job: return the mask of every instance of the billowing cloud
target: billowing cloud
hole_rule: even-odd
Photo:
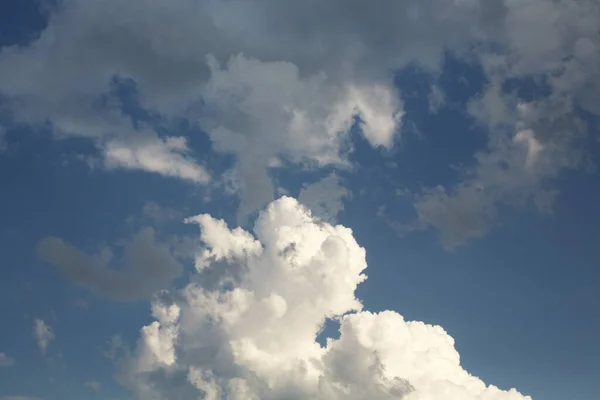
[[[87,287],[92,290],[116,299],[125,300],[133,300],[146,298],[158,290],[170,287],[172,280],[180,276],[182,272],[182,267],[175,254],[175,249],[170,243],[157,243],[154,230],[150,228],[143,228],[123,244],[124,256],[122,269],[117,269],[110,266],[113,257],[111,249],[106,248],[97,255],[89,256],[63,240],[55,237],[45,237],[37,244],[37,251],[40,258],[53,265],[67,278],[76,283]]]
[[[6,354],[2,352],[0,352],[0,368],[4,368],[13,366],[15,364],[15,360]]]
[[[142,328],[139,343],[134,351],[120,360],[119,379],[140,399],[195,399],[201,396],[206,399],[396,399],[419,400],[449,399],[466,400],[531,400],[514,390],[504,391],[486,384],[463,369],[452,338],[441,327],[405,320],[400,314],[390,311],[375,313],[363,311],[361,301],[355,297],[356,286],[365,280],[366,253],[355,241],[351,230],[340,225],[334,226],[312,217],[309,211],[292,198],[285,197],[273,202],[258,217],[252,234],[239,228],[230,230],[224,222],[203,214],[187,221],[200,224],[203,251],[198,252],[195,275],[186,287],[178,291],[162,291],[155,296],[151,306],[155,321]],[[324,347],[315,340],[328,318],[340,323],[339,339],[328,339]]]
[[[55,335],[54,332],[50,326],[46,324],[43,320],[39,319],[35,319],[34,324],[33,335],[39,347],[43,354],[45,354],[49,345],[51,341],[55,339]]]

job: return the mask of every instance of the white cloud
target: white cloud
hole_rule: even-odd
[[[393,147],[395,134],[400,128],[400,124],[403,113],[402,106],[397,93],[386,86],[380,85],[374,85],[361,88],[351,86],[349,90],[349,100],[353,106],[361,120],[361,127],[369,143],[374,147],[380,146],[389,149]]]
[[[43,320],[39,319],[35,319],[34,324],[34,328],[33,333],[39,348],[45,355],[47,348],[51,341],[55,339],[55,335],[51,327],[44,322]]]
[[[213,58],[209,59],[211,76],[202,93],[207,105],[202,125],[208,130],[216,150],[237,155],[238,175],[243,196],[240,214],[244,215],[261,208],[273,199],[273,190],[267,170],[272,164],[273,159],[280,158],[297,164],[323,166],[332,164],[341,166],[347,163],[341,149],[355,116],[360,116],[365,136],[373,146],[391,147],[401,116],[401,104],[394,91],[382,85],[368,86],[340,85],[323,73],[304,77],[296,65],[288,62],[263,62],[243,56],[237,56],[230,59],[225,67],[220,67]]]
[[[473,400],[531,400],[515,391],[503,391],[485,384],[462,369],[453,340],[441,327],[406,321],[397,313],[389,311],[374,314],[362,310],[362,305],[353,292],[365,278],[366,253],[356,242],[350,229],[316,220],[295,199],[284,197],[268,205],[256,222],[253,235],[238,228],[231,230],[222,222],[203,214],[189,220],[200,225],[201,239],[207,247],[197,255],[197,272],[188,286],[179,291],[158,293],[152,304],[154,322],[142,328],[139,343],[134,352],[120,359],[119,379],[139,398],[156,400],[172,398],[195,399],[203,393],[206,399],[389,399],[426,400],[442,399]],[[327,318],[340,320],[340,339],[328,339],[325,348],[315,341]]]
[[[14,365],[15,365],[15,360],[6,354],[2,352],[0,352],[0,368],[3,368],[10,367]]]
[[[210,175],[204,168],[188,158],[186,154],[190,151],[187,145],[187,140],[182,137],[173,137],[162,139],[157,138],[150,140],[138,140],[127,144],[117,141],[110,141],[104,146],[105,161],[108,168],[121,168],[136,169],[156,173],[161,175],[175,177],[197,183],[206,183],[210,181]]]
[[[132,300],[146,298],[158,290],[170,287],[172,280],[180,276],[183,269],[177,258],[176,250],[171,243],[161,243],[156,240],[154,229],[146,227],[141,229],[128,240],[123,243],[124,256],[123,260],[124,268],[120,270],[113,268],[109,265],[112,260],[112,252],[109,248],[105,248],[96,255],[89,256],[63,240],[55,237],[45,237],[37,244],[37,252],[41,259],[52,264],[67,278],[76,283],[113,298],[123,300]]]

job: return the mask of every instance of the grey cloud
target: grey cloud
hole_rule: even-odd
[[[567,169],[591,167],[585,146],[587,133],[583,123],[574,111],[572,103],[568,99],[553,96],[530,103],[499,101],[503,108],[498,114],[477,117],[491,128],[490,141],[487,149],[476,154],[474,165],[464,171],[464,179],[457,184],[449,187],[426,188],[415,196],[415,207],[418,217],[416,222],[400,228],[403,232],[434,227],[439,231],[445,248],[451,248],[463,244],[466,240],[484,236],[497,221],[500,205],[522,206],[531,200],[543,213],[550,211],[557,192],[554,182],[561,172]],[[483,96],[475,110],[486,109],[490,98],[494,98],[494,104],[500,99],[495,88],[489,88],[494,93],[493,97]]]
[[[35,125],[50,120],[57,137],[76,135],[94,139],[108,167],[140,169],[201,184],[208,183],[208,172],[193,157],[183,138],[162,139],[149,128],[135,128],[114,98],[104,110],[93,107],[97,98],[110,92],[110,83],[115,74],[136,81],[142,107],[167,119],[184,118],[208,132],[216,151],[235,155],[241,201],[239,216],[246,216],[274,199],[269,169],[274,158],[312,168],[345,163],[344,140],[353,116],[369,114],[376,123],[386,119],[358,107],[362,104],[373,105],[381,87],[390,92],[393,72],[412,62],[433,73],[439,72],[445,52],[481,61],[491,85],[483,98],[475,101],[470,110],[478,119],[485,119],[490,133],[489,158],[512,158],[511,152],[520,152],[518,145],[505,146],[522,128],[514,126],[516,99],[497,91],[508,78],[531,77],[545,78],[552,89],[551,102],[572,102],[561,115],[574,116],[573,103],[598,114],[600,76],[596,67],[600,61],[600,7],[595,0],[517,1],[380,0],[376,6],[363,0],[304,1],[181,0],[165,1],[71,0],[55,11],[39,39],[24,47],[4,47],[0,53],[0,89],[16,121]],[[485,210],[518,194],[521,171],[514,167],[509,174],[484,165],[467,172],[461,185],[447,190],[449,196],[471,185],[492,187],[495,194],[478,201]],[[536,128],[534,138],[547,149],[563,145],[564,152],[553,151],[565,169],[575,164],[561,161],[564,154],[576,153],[579,139],[563,138],[544,143],[546,132]],[[394,145],[389,122],[362,127],[373,147]],[[537,113],[540,121],[529,121],[524,129],[533,129],[556,117],[548,106],[529,105],[550,114]],[[402,115],[402,105],[396,101],[377,106],[385,117]],[[481,182],[487,175],[516,177],[518,183]],[[535,187],[546,186],[556,173],[551,171],[530,182]],[[431,103],[435,111],[440,99],[434,93]],[[386,129],[373,133],[373,126]],[[428,188],[419,197],[427,198]]]
[[[85,286],[92,290],[119,300],[133,300],[146,298],[158,290],[170,287],[172,280],[180,276],[182,272],[182,266],[176,258],[170,245],[157,242],[155,236],[154,230],[150,228],[143,228],[130,239],[124,243],[124,250],[123,269],[115,269],[107,265],[112,257],[111,253],[106,251],[97,256],[91,256],[79,250],[70,244],[56,237],[45,237],[38,243],[37,251],[40,258],[56,267],[64,276],[75,283]]]
[[[429,110],[430,113],[433,114],[437,113],[440,109],[444,107],[446,103],[446,98],[445,94],[441,88],[437,85],[432,85],[430,92],[428,96]]]
[[[581,107],[595,114],[600,115],[600,77],[597,66],[600,61],[600,5],[594,1],[578,1],[562,0],[553,2],[541,1],[490,3],[490,7],[502,9],[501,17],[494,24],[496,32],[491,38],[502,47],[494,52],[483,52],[478,54],[490,83],[482,96],[471,100],[468,111],[490,135],[487,148],[475,154],[474,165],[464,170],[463,181],[446,188],[426,188],[415,195],[416,222],[398,227],[402,233],[432,227],[439,230],[444,247],[453,248],[471,238],[482,237],[497,221],[500,205],[520,206],[530,201],[543,212],[551,211],[553,202],[559,192],[555,179],[566,169],[583,168],[588,171],[594,170],[585,147],[589,133],[576,108]],[[548,85],[551,92],[532,101],[525,101],[510,93],[504,93],[502,87],[507,79],[533,78]]]
[[[305,146],[314,142],[336,116],[336,101],[345,104],[348,86],[362,88],[363,96],[375,85],[390,87],[393,70],[414,60],[430,69],[437,69],[445,51],[458,48],[484,34],[484,25],[478,23],[483,15],[475,3],[452,4],[439,0],[401,2],[385,0],[376,7],[362,1],[311,1],[307,3],[229,0],[224,2],[183,0],[161,1],[73,0],[62,4],[53,13],[48,26],[37,40],[25,47],[4,47],[0,53],[0,88],[16,121],[35,125],[50,120],[57,137],[75,135],[88,137],[95,141],[108,167],[135,168],[200,183],[208,181],[207,172],[194,161],[187,147],[172,148],[150,131],[136,129],[114,98],[106,109],[94,108],[95,101],[110,92],[110,80],[116,75],[133,79],[138,86],[141,106],[165,117],[184,117],[208,130],[217,149],[237,155],[242,197],[241,216],[253,211],[272,200],[272,186],[266,170],[269,158],[283,156],[293,161],[319,165],[337,162],[340,155],[338,135],[349,127],[340,123],[332,141],[309,148]],[[243,53],[247,61],[239,72],[248,79],[235,82],[239,87],[220,88],[219,98],[233,97],[233,102],[213,108],[216,125],[211,125],[198,104],[208,96],[217,71],[206,62],[208,54],[219,64],[226,65],[230,58]],[[373,131],[372,123],[384,120],[370,110],[361,110],[372,119],[363,129],[375,146],[393,144],[390,138]],[[251,86],[257,70],[268,78],[276,92],[260,92],[269,85]],[[253,108],[260,99],[270,99],[269,107]],[[289,63],[293,73],[286,75],[284,61]],[[235,102],[240,94],[248,97],[249,101]],[[226,68],[228,77],[233,78],[230,63]],[[292,92],[286,99],[280,87]],[[264,21],[286,21],[280,25]],[[205,104],[211,109],[213,98]],[[390,124],[382,124],[388,133]],[[297,116],[292,125],[290,115]]]
[[[342,186],[341,180],[337,174],[331,173],[323,179],[303,187],[298,198],[299,202],[310,209],[313,215],[328,221],[332,221],[336,219],[337,215],[343,210],[343,199],[348,197],[350,193],[347,189]]]
[[[146,217],[153,221],[154,223],[161,224],[174,221],[180,221],[184,219],[184,213],[179,210],[164,206],[152,201],[145,204],[142,209],[142,214]]]

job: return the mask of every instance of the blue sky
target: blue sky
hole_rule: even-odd
[[[506,400],[600,399],[594,378],[599,376],[600,254],[600,186],[596,169],[600,159],[600,78],[594,66],[600,61],[600,6],[591,1],[447,2],[382,2],[379,9],[360,1],[322,6],[295,2],[162,2],[74,1],[42,2],[27,0],[0,4],[0,231],[2,278],[0,282],[0,399],[336,399],[340,398]],[[219,219],[248,231],[264,250],[259,253],[240,231],[217,230]],[[405,323],[401,318],[441,326],[454,340],[460,366],[444,332]],[[360,279],[361,249],[366,250],[366,281]],[[248,297],[210,299],[235,293],[235,286]],[[312,272],[296,277],[295,265]],[[293,366],[306,361],[304,376]],[[211,215],[185,223],[183,219],[203,214]],[[258,351],[237,347],[241,340]],[[370,362],[382,363],[375,375]],[[209,358],[203,352],[227,355]]]

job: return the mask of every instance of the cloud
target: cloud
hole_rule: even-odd
[[[0,352],[0,368],[5,368],[13,366],[16,363],[15,360],[4,353],[2,352]]]
[[[586,150],[586,126],[575,111],[572,99],[555,95],[528,102],[520,101],[509,94],[502,93],[495,82],[489,86],[481,98],[472,100],[470,110],[479,123],[489,128],[491,133],[488,148],[475,154],[473,165],[463,170],[463,179],[456,184],[445,187],[426,188],[415,196],[415,207],[418,217],[417,221],[401,228],[403,232],[432,226],[439,230],[445,248],[452,248],[462,244],[467,240],[485,235],[498,219],[500,205],[516,207],[532,202],[542,211],[549,212],[556,194],[555,181],[564,170],[591,166]]]
[[[153,322],[141,329],[139,342],[134,351],[120,358],[118,377],[139,398],[157,400],[171,398],[194,399],[203,395],[207,399],[404,399],[411,400],[450,399],[531,400],[514,390],[506,391],[485,384],[462,368],[453,340],[441,327],[405,320],[400,314],[390,311],[375,313],[363,311],[361,302],[354,294],[358,285],[365,280],[366,252],[356,242],[350,229],[314,219],[295,199],[284,197],[271,203],[258,217],[252,234],[239,228],[231,230],[223,222],[204,214],[188,220],[199,224],[205,249],[198,252],[195,275],[183,290],[158,292],[152,303]],[[328,339],[324,347],[315,340],[328,318],[340,322],[340,339]]]
[[[434,84],[431,87],[428,97],[429,110],[430,114],[435,114],[446,105],[446,96],[443,90],[439,86]]]
[[[0,91],[13,121],[36,126],[50,124],[56,137],[82,136],[94,141],[107,167],[137,169],[199,183],[208,182],[208,173],[178,136],[159,137],[150,129],[155,122],[139,117],[145,113],[128,111],[115,89],[115,82],[132,81],[136,94],[136,107],[166,123],[182,118],[208,132],[217,151],[236,155],[242,198],[241,217],[260,208],[273,199],[273,190],[267,169],[274,157],[314,167],[343,162],[348,148],[344,144],[356,116],[367,140],[375,147],[391,148],[401,127],[402,103],[393,85],[393,71],[414,62],[430,70],[439,70],[445,51],[462,51],[466,44],[483,40],[490,25],[483,17],[490,6],[473,2],[448,2],[439,0],[401,2],[384,0],[377,8],[360,1],[312,1],[300,7],[293,2],[235,1],[226,2],[179,0],[167,2],[134,0],[125,5],[117,0],[70,1],[53,10],[47,28],[30,45],[3,47],[0,53]],[[263,22],[267,21],[287,21],[279,26]],[[311,30],[303,28],[311,20]]]
[[[364,1],[335,0],[326,2],[311,0],[299,7],[295,2],[184,0],[166,2],[134,0],[124,4],[116,0],[72,0],[54,9],[47,28],[30,45],[3,47],[0,52],[0,91],[13,121],[38,126],[49,122],[56,137],[83,136],[94,140],[106,167],[142,170],[203,185],[211,179],[205,167],[195,160],[185,138],[174,135],[159,136],[151,129],[160,118],[160,126],[181,118],[209,133],[215,151],[234,155],[241,200],[239,216],[243,218],[274,199],[269,169],[282,161],[313,168],[346,163],[348,131],[358,117],[358,125],[372,147],[392,148],[402,123],[403,105],[393,84],[394,72],[412,63],[437,76],[442,69],[445,53],[480,63],[491,85],[482,98],[473,101],[471,111],[490,131],[489,152],[492,158],[507,157],[505,144],[523,129],[510,128],[515,100],[502,91],[508,79],[533,78],[545,81],[552,92],[547,101],[568,105],[560,113],[567,118],[574,116],[576,105],[596,114],[600,113],[600,75],[596,67],[600,61],[600,6],[593,0],[466,1],[379,1],[377,8]],[[141,112],[129,112],[114,88],[121,81],[131,81],[136,93],[136,107],[156,118],[139,121]],[[543,132],[530,126],[533,137],[545,151],[558,144],[567,152],[578,146],[565,132],[562,139],[545,144]],[[456,188],[447,188],[448,196],[472,185],[472,177],[490,166],[475,167]],[[444,94],[434,85],[429,100],[432,113],[444,104]],[[507,202],[506,195],[477,201],[483,204]],[[535,186],[547,186],[554,172],[533,182]],[[509,183],[507,189],[498,187],[498,192],[513,192],[520,184]],[[420,195],[430,204],[429,187]],[[538,114],[541,120],[555,117],[549,109],[550,114]],[[479,235],[480,227],[464,238]],[[487,186],[497,187],[499,182],[485,182]],[[264,21],[284,21],[273,25]],[[308,20],[312,29],[304,29]]]
[[[87,381],[85,384],[85,385],[93,390],[93,391],[98,392],[100,391],[101,387],[101,386],[100,382],[96,381]]]
[[[189,151],[186,139],[182,137],[171,137],[166,139],[138,140],[127,144],[117,141],[110,141],[104,146],[105,161],[108,168],[125,168],[135,170],[142,170],[159,174],[165,176],[175,177],[197,183],[208,183],[211,175],[203,168],[185,156]]]
[[[22,396],[21,395],[17,396],[4,396],[0,397],[0,400],[42,400],[38,397],[26,396]]]
[[[94,256],[88,255],[59,238],[49,236],[42,239],[37,246],[37,253],[40,258],[56,267],[64,276],[75,283],[85,286],[97,292],[118,300],[134,300],[146,298],[158,290],[170,287],[172,280],[180,276],[182,272],[182,267],[175,254],[175,250],[171,244],[157,242],[154,230],[147,227],[140,230],[123,244],[124,255],[123,260],[123,269],[117,269],[108,265],[112,260],[112,252],[108,248]]]
[[[74,302],[73,300],[72,306],[80,309],[87,310],[90,308],[90,304],[88,301],[82,300],[75,300]]]
[[[383,85],[375,85],[362,88],[351,86],[349,90],[349,100],[361,121],[360,126],[368,142],[374,147],[383,147],[389,149],[393,147],[396,132],[400,129],[400,125],[403,114],[402,105],[396,92]]]
[[[222,68],[213,58],[209,59],[211,76],[203,91],[203,98],[208,105],[202,119],[217,151],[236,155],[238,176],[242,195],[240,215],[244,216],[262,207],[272,200],[274,191],[267,171],[274,160],[281,159],[295,164],[320,167],[330,165],[342,166],[347,163],[342,149],[348,132],[354,123],[354,118],[358,116],[366,137],[373,146],[391,147],[402,117],[401,104],[395,91],[384,85],[341,85],[322,73],[303,77],[298,67],[291,62],[264,62],[241,55],[233,57]]]
[[[34,323],[34,327],[33,334],[40,349],[45,356],[47,348],[51,341],[55,339],[55,335],[51,327],[46,324],[43,320],[39,319],[35,319]]]
[[[157,224],[162,224],[175,221],[180,221],[184,219],[184,214],[180,211],[169,207],[163,206],[153,201],[147,203],[143,206],[142,211],[143,216],[151,220]]]
[[[343,205],[342,200],[350,195],[349,191],[342,186],[339,175],[332,173],[324,178],[316,182],[303,187],[299,194],[298,200],[301,204],[310,209],[313,215],[328,221],[333,221],[343,209]]]
[[[359,127],[372,147],[391,149],[402,127],[403,104],[393,82],[395,71],[412,64],[439,77],[446,53],[481,65],[489,84],[483,96],[471,100],[469,112],[489,134],[488,147],[476,154],[475,165],[465,171],[463,182],[444,188],[445,196],[437,196],[434,184],[416,195],[417,227],[434,226],[451,247],[485,234],[495,222],[497,204],[520,205],[523,198],[550,199],[555,178],[565,169],[582,167],[583,136],[577,110],[581,108],[599,116],[600,92],[600,5],[595,0],[461,1],[434,0],[416,1],[380,0],[377,7],[359,0],[308,1],[299,6],[296,2],[184,0],[162,1],[71,0],[54,9],[47,27],[36,40],[24,46],[7,46],[0,50],[0,95],[12,121],[33,126],[50,126],[57,138],[80,136],[94,141],[107,168],[125,168],[150,172],[203,185],[211,179],[207,167],[197,161],[187,139],[176,134],[159,135],[154,131],[181,119],[209,134],[214,151],[234,156],[241,218],[263,207],[275,197],[270,172],[274,165],[292,165],[310,168],[347,165],[349,132],[352,126]],[[544,99],[524,100],[505,92],[507,81],[529,79],[544,83],[550,93]],[[124,81],[132,83],[136,111],[128,110],[115,87]],[[434,85],[428,99],[432,113],[444,104],[444,94]],[[457,210],[461,198],[474,205],[472,215],[443,215]],[[536,161],[519,162],[524,148],[530,153],[536,147]],[[534,110],[523,123],[517,107]],[[527,141],[514,139],[526,131],[531,132]],[[518,160],[506,171],[506,161]],[[553,164],[544,172],[536,166]],[[264,21],[283,21],[275,25]]]
[[[109,360],[114,361],[117,359],[118,353],[121,350],[125,350],[126,347],[122,339],[119,335],[113,335],[107,343],[108,348],[103,351],[103,355]]]
[[[403,230],[420,229],[431,225],[439,230],[445,247],[452,248],[471,238],[481,237],[496,223],[500,205],[521,206],[530,200],[542,211],[548,212],[557,193],[556,180],[564,170],[579,168],[592,169],[586,147],[589,133],[578,109],[581,108],[600,116],[600,74],[595,66],[600,60],[600,4],[593,1],[576,2],[567,0],[550,2],[534,0],[524,2],[503,2],[500,24],[504,33],[493,38],[501,47],[500,51],[479,53],[479,57],[489,82],[482,96],[470,100],[469,112],[481,126],[489,132],[488,148],[475,154],[475,165],[464,170],[464,179],[453,186],[442,188],[427,188],[416,196],[415,207],[418,214],[417,222]],[[506,91],[504,85],[511,80],[532,79],[544,88],[545,93],[539,93],[528,100]]]
[[[6,150],[5,135],[6,137],[5,127],[1,125],[0,126],[0,153]]]

